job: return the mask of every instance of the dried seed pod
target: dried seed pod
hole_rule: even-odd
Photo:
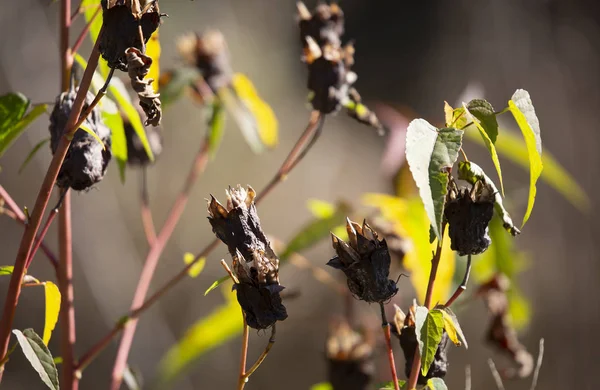
[[[477,181],[471,190],[465,189],[457,191],[453,189],[449,192],[448,199],[445,208],[444,213],[449,226],[449,235],[451,239],[451,248],[462,256],[469,255],[474,255],[482,253],[488,248],[491,243],[491,239],[488,233],[488,226],[494,211],[494,195],[492,191],[480,181]]]
[[[132,88],[138,94],[139,104],[146,115],[145,125],[159,126],[161,121],[162,114],[161,105],[159,94],[154,92],[152,85],[153,79],[145,79],[152,63],[152,59],[144,54],[136,48],[130,47],[125,51],[128,65],[128,74],[130,78]]]
[[[341,46],[341,37],[344,32],[344,15],[342,10],[338,4],[334,3],[330,5],[323,3],[318,4],[315,10],[312,14],[301,1],[297,5],[299,15],[300,39],[302,45],[306,47],[307,43],[306,38],[310,37],[320,46],[324,46],[327,44],[338,47]]]
[[[102,0],[101,3],[103,10],[103,28],[99,38],[99,49],[102,56],[108,63],[109,67],[124,71],[128,71],[128,64],[125,53],[126,49],[134,47],[141,51],[144,45],[142,44],[139,30],[139,26],[141,26],[144,44],[149,40],[153,32],[158,28],[162,14],[159,12],[158,0]],[[132,4],[139,2],[142,8],[138,10],[132,8]]]
[[[446,375],[448,367],[447,353],[446,349],[449,337],[445,331],[443,331],[442,338],[435,353],[434,360],[429,368],[428,374],[424,377],[420,371],[417,383],[422,385],[426,384],[429,379],[434,378],[442,378]],[[414,326],[405,326],[400,333],[400,343],[405,359],[405,373],[407,377],[410,377],[414,357],[418,344]]]
[[[145,166],[152,163],[139,137],[127,117],[123,115],[123,121],[127,145],[127,163],[133,166]],[[163,145],[162,146],[163,138],[161,132],[161,127],[147,126],[145,129],[147,139],[151,150],[155,159],[159,156],[162,151]]]
[[[188,65],[195,67],[199,70],[209,87],[215,92],[222,88],[231,85],[233,73],[226,41],[222,33],[217,30],[209,30],[201,35],[194,33],[189,33],[180,37],[177,42],[177,47],[181,56]]]
[[[347,219],[347,229],[349,237],[349,243],[345,242],[332,233],[332,243],[337,255],[326,264],[332,267],[342,270],[347,278],[348,287],[354,296],[367,302],[383,302],[388,300],[396,294],[398,289],[395,281],[388,279],[391,261],[385,239],[379,240],[377,234],[365,221],[362,226]]]
[[[362,334],[353,330],[347,322],[342,320],[331,324],[330,329],[330,333],[326,345],[326,355],[328,363],[328,379],[334,390],[364,390],[368,388],[368,385],[374,373],[373,348],[373,341],[369,334]]]
[[[96,106],[86,119],[84,123],[88,128],[95,132],[105,145],[106,149],[91,135],[80,129],[76,131],[57,177],[57,185],[61,188],[71,188],[77,191],[85,190],[102,180],[111,157],[111,131],[103,124],[99,110]],[[51,137],[50,147],[53,154],[56,150],[63,134],[77,93],[77,89],[73,89],[60,94],[57,98],[51,115],[49,129]],[[83,109],[85,111],[94,99],[94,95],[88,91]]]
[[[222,242],[226,244],[233,259],[233,270],[240,282],[233,286],[237,293],[237,299],[245,314],[248,325],[256,329],[264,329],[270,327],[277,321],[284,321],[287,317],[286,309],[282,304],[280,292],[285,288],[279,284],[278,274],[279,260],[272,249],[269,241],[262,230],[254,202],[256,193],[249,185],[247,189],[239,187],[227,190],[227,207],[222,206],[212,195],[208,205],[209,221],[215,234]]]

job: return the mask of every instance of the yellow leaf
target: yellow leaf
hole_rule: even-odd
[[[446,100],[444,103],[445,122],[446,126],[447,127],[451,127],[453,120],[454,109],[449,104]]]
[[[336,206],[328,202],[316,199],[309,199],[307,202],[307,207],[314,216],[319,219],[324,219],[329,218],[335,214],[336,210]]]
[[[160,69],[160,62],[161,48],[159,40],[159,30],[156,30],[152,35],[146,45],[146,55],[152,58],[152,64],[151,64],[147,78],[153,79],[152,86],[155,92],[158,92],[159,87]]]
[[[106,150],[106,146],[105,145],[97,134],[96,134],[85,122],[80,125],[79,129],[83,130],[89,134],[97,140],[102,146],[104,150]]]
[[[459,346],[461,345],[453,319],[446,311],[442,310],[441,311],[443,316],[444,324],[444,328],[446,331],[450,339],[455,345]]]
[[[197,262],[192,265],[188,271],[188,275],[193,278],[197,277],[203,270],[205,266],[206,261],[206,257],[201,257]],[[194,254],[192,253],[186,252],[188,253],[185,253],[183,258],[186,265],[188,265],[192,263],[195,259],[196,258]]]
[[[48,345],[53,331],[57,322],[61,304],[61,294],[58,288],[54,283],[48,281],[44,283],[45,293],[45,322],[43,334],[43,341],[45,345]]]
[[[232,84],[234,90],[239,99],[245,104],[252,114],[256,122],[259,135],[262,142],[267,147],[272,148],[276,146],[278,142],[278,124],[276,116],[270,106],[260,98],[252,82],[243,74],[236,73],[233,77]]]
[[[403,238],[409,240],[411,244],[404,257],[403,264],[410,274],[410,279],[417,294],[418,300],[422,303],[424,302],[431,268],[431,261],[436,245],[429,242],[429,229],[430,223],[420,198],[414,197],[409,200],[385,194],[366,194],[362,200],[365,205],[378,208],[383,218],[392,224],[393,231]],[[440,262],[436,278],[436,282],[432,297],[432,305],[442,301],[449,295],[455,268],[455,256],[450,247],[450,240],[446,230]]]

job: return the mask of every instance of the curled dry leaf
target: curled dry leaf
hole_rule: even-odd
[[[153,79],[144,79],[148,74],[150,67],[152,63],[152,59],[144,54],[138,49],[134,47],[130,47],[125,51],[128,67],[128,73],[133,90],[138,94],[140,107],[142,108],[147,117],[145,125],[159,126],[160,124],[162,115],[161,104],[158,93],[154,92],[152,85]]]

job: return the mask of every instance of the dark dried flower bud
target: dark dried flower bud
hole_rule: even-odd
[[[346,321],[340,321],[331,325],[330,332],[326,345],[326,355],[328,363],[328,379],[334,390],[366,390],[374,372],[373,351],[373,341],[368,334],[364,335],[354,331]]]
[[[306,49],[307,42],[306,38],[311,37],[319,46],[323,46],[327,44],[339,47],[341,44],[341,37],[344,32],[344,15],[339,5],[334,3],[330,5],[321,2],[317,7],[312,15],[302,2],[298,2],[297,5],[299,16],[299,22],[301,43]]]
[[[393,297],[398,291],[395,281],[388,279],[391,261],[385,239],[379,240],[377,234],[365,221],[362,226],[347,219],[347,228],[349,239],[348,244],[332,233],[332,243],[337,255],[326,264],[332,267],[341,270],[346,274],[348,287],[354,296],[367,302],[384,302]]]
[[[471,190],[466,189],[460,190],[450,189],[444,212],[449,226],[449,235],[451,239],[451,248],[462,256],[469,255],[474,255],[482,253],[488,248],[491,243],[491,239],[488,234],[488,226],[494,211],[494,194],[492,190],[482,182],[478,181],[473,186]]]
[[[147,56],[136,48],[130,47],[125,51],[128,65],[128,72],[133,90],[137,93],[139,100],[139,104],[146,115],[145,125],[159,126],[160,124],[162,115],[161,104],[158,93],[154,92],[152,85],[153,79],[145,79],[149,72],[152,61],[151,57]]]
[[[222,88],[229,86],[232,81],[233,72],[230,63],[229,53],[225,39],[222,33],[217,30],[209,30],[201,35],[194,33],[189,33],[179,38],[177,42],[177,47],[181,55],[187,64],[198,69],[209,87],[215,92]]]
[[[227,192],[227,203],[225,208],[212,196],[208,203],[209,221],[214,232],[221,241],[226,244],[233,259],[233,270],[240,282],[233,287],[237,292],[237,299],[245,314],[248,325],[256,329],[264,329],[270,327],[277,321],[284,321],[287,317],[286,309],[282,304],[280,292],[285,288],[279,284],[278,274],[279,260],[272,249],[269,241],[262,230],[254,202],[256,193],[249,185],[247,191],[239,186],[235,189],[230,188]]]
[[[418,384],[425,385],[430,378],[442,378],[446,375],[448,367],[447,354],[446,349],[449,337],[445,331],[443,332],[442,338],[434,356],[434,360],[429,368],[428,374],[424,377],[420,371],[419,373]],[[418,344],[414,326],[407,326],[402,329],[399,337],[400,339],[400,343],[405,359],[405,373],[407,377],[410,377],[414,357]]]
[[[103,30],[99,37],[99,49],[103,57],[108,63],[109,67],[124,71],[128,71],[128,64],[125,53],[126,49],[133,47],[141,51],[143,47],[140,36],[139,27],[141,25],[144,44],[148,41],[159,25],[161,16],[157,0],[101,0],[103,11]],[[141,3],[141,9],[136,9],[132,5]]]
[[[111,157],[111,132],[102,122],[100,111],[97,105],[83,123],[98,135],[106,147],[106,149],[91,135],[80,129],[76,131],[57,177],[57,185],[61,188],[71,188],[77,191],[85,190],[102,180]],[[51,150],[54,155],[63,134],[77,94],[77,89],[72,89],[59,95],[56,100],[50,119],[49,129],[51,137]],[[84,112],[94,99],[94,95],[88,91],[83,109]]]
[[[127,163],[134,166],[145,166],[152,163],[139,137],[127,117],[123,116],[123,120],[127,146]],[[155,159],[159,156],[162,151],[163,146],[162,145],[163,140],[161,132],[161,127],[147,126],[145,129],[147,139],[151,150]]]

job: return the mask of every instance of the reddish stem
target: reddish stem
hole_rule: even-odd
[[[149,206],[149,197],[147,187],[147,174],[146,167],[142,167],[142,178],[141,205],[141,215],[142,223],[148,244],[151,248],[153,246],[156,240],[156,233],[152,215],[151,210]]]
[[[96,11],[93,15],[89,21],[82,30],[80,34],[74,44],[71,50],[72,54],[76,53],[79,49],[90,29],[92,24],[97,16],[100,14],[101,9],[102,9],[100,5],[98,5]]]
[[[27,261],[25,268],[29,269],[31,263],[38,250],[42,244],[43,240],[47,233],[51,224],[58,213],[58,209],[53,209],[48,216],[45,224],[42,230],[38,236],[36,240],[32,250]]]
[[[188,200],[190,192],[200,174],[204,171],[208,161],[208,142],[205,141],[198,152],[181,192],[173,205],[165,223],[147,256],[134,296],[131,308],[132,313],[138,310],[144,303],[150,284],[161,254],[167,242],[171,236],[183,212]],[[127,364],[127,360],[137,325],[137,318],[133,318],[128,323],[124,330],[119,347],[113,370],[112,377],[111,389],[118,390],[120,387],[124,370]]]
[[[391,327],[386,317],[384,305],[381,301],[380,303],[380,307],[382,319],[382,327],[384,332],[384,336],[386,344],[388,358],[390,366],[390,369],[395,390],[400,390],[395,363],[391,341]]]
[[[249,328],[245,318],[245,314],[242,310],[243,324],[242,346],[241,350],[240,371],[239,375],[238,388],[243,389],[245,382],[246,378],[245,377],[246,373],[247,357],[249,337]]]

